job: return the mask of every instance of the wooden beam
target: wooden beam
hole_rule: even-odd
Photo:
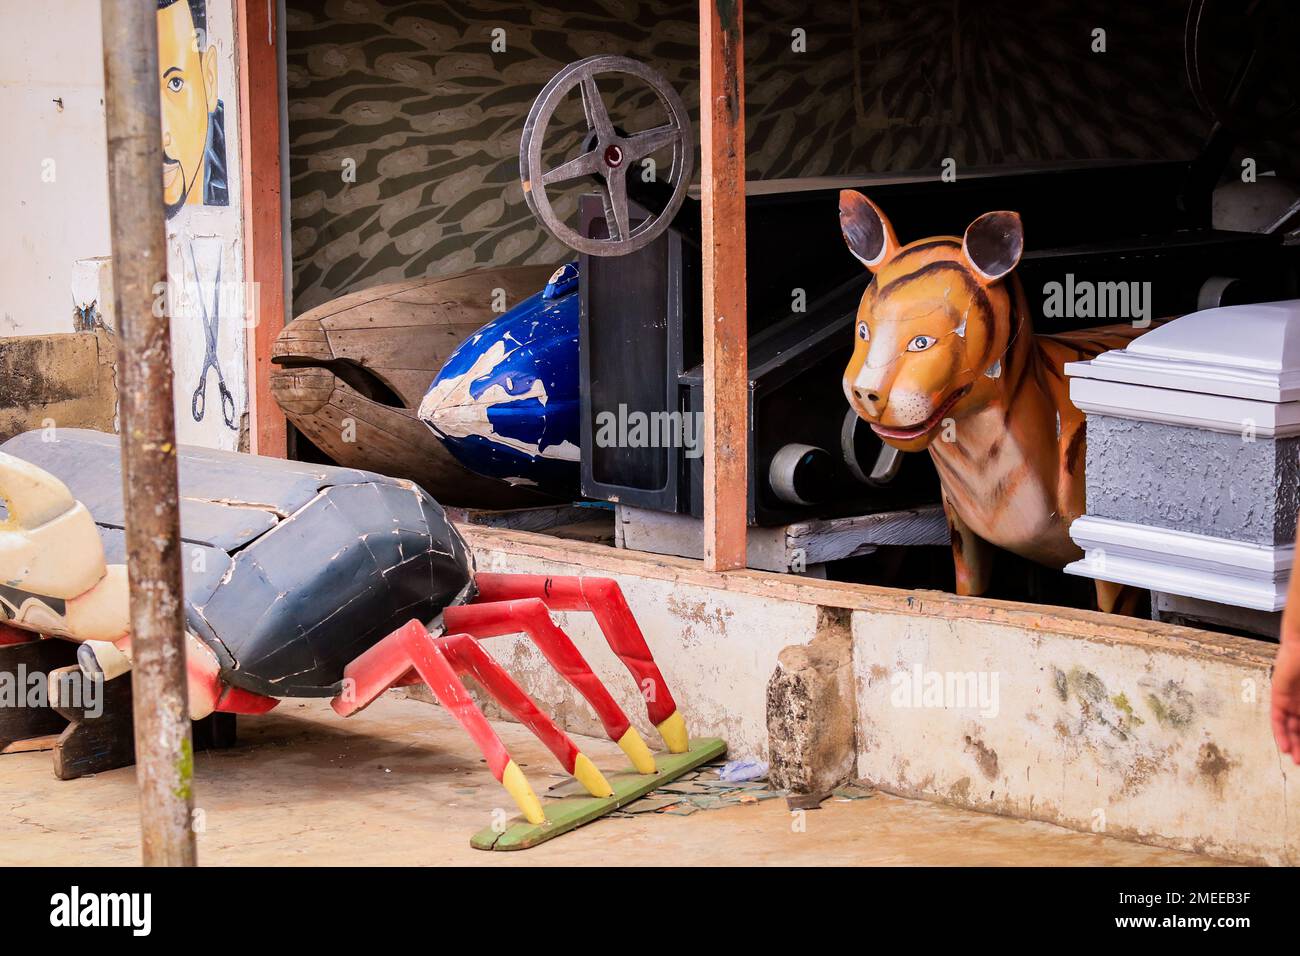
[[[284,277],[285,268],[282,238],[280,87],[276,38],[279,27],[276,0],[238,0],[236,7],[236,38],[239,80],[241,179],[243,220],[244,274],[249,322],[247,329],[248,406],[250,421],[250,450],[256,454],[285,457],[287,453],[287,421],[270,390],[272,346],[285,324]]]
[[[748,402],[746,279],[744,72],[742,0],[700,0],[700,84],[704,353],[704,558],[706,567],[713,571],[741,568],[746,565]]]

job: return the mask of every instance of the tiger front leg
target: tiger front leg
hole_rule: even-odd
[[[991,578],[994,550],[993,546],[974,532],[961,518],[945,495],[942,501],[948,522],[955,573],[955,593],[962,596],[981,596],[987,591]]]
[[[1095,579],[1096,594],[1098,611],[1132,617],[1143,617],[1143,600],[1147,592],[1143,589],[1128,585]]]

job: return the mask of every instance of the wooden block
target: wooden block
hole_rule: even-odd
[[[830,519],[809,519],[777,527],[751,527],[747,540],[747,567],[777,572],[810,571],[831,561],[867,555],[882,546],[948,545],[948,526],[941,505],[927,505],[912,509]],[[665,513],[619,505],[616,510],[616,538],[619,548],[700,559],[704,552],[704,523],[689,515]]]
[[[42,736],[34,737],[24,740],[15,741],[0,749],[0,754],[9,754],[44,751],[53,749],[58,739],[59,734],[50,734]]]
[[[656,754],[657,773],[642,775],[630,768],[606,777],[615,793],[612,797],[600,798],[581,796],[542,801],[546,820],[543,824],[531,824],[521,817],[517,817],[502,831],[489,827],[478,832],[471,840],[471,845],[478,849],[505,851],[527,849],[574,829],[630,803],[699,766],[725,755],[726,743],[717,737],[691,740],[691,749],[684,754]]]
[[[99,711],[98,716],[90,716],[85,700],[62,702],[55,709],[69,722],[54,746],[54,772],[57,779],[66,780],[131,765],[134,761],[131,679],[128,674],[100,684],[102,698],[94,709]],[[51,681],[61,680],[61,690],[82,678],[79,668],[75,665],[51,672]]]
[[[131,765],[134,761],[131,679],[129,674],[101,684],[103,700],[94,707],[100,716],[88,716],[85,700],[71,700],[52,707],[0,706],[0,755],[53,749],[54,772],[57,778],[66,780]],[[0,645],[0,675],[8,674],[13,682],[39,672],[51,684],[65,676],[79,682],[81,672],[76,663],[76,643],[55,639],[38,639],[26,643]],[[194,751],[233,748],[237,739],[235,714],[215,713],[191,725]],[[64,687],[75,686],[65,680]]]
[[[207,717],[192,723],[192,739],[195,752],[208,749],[229,749],[237,744],[237,722],[235,713],[213,713]]]
[[[941,505],[936,504],[911,509],[866,515],[796,522],[785,527],[785,549],[790,554],[801,551],[806,563],[821,563],[865,554],[881,546],[947,546],[949,542],[948,524]]]
[[[88,716],[85,706],[61,705],[55,709],[69,722],[54,744],[54,773],[59,779],[66,780],[132,765],[134,760],[133,694],[130,674],[101,684],[103,697],[98,716]],[[215,713],[192,724],[193,752],[233,747],[236,741],[236,719],[234,714]],[[76,666],[62,669],[56,674],[80,675]]]
[[[76,646],[66,641],[39,639],[25,643],[0,645],[0,675],[13,691],[15,700],[0,700],[0,753],[22,752],[15,745],[37,738],[44,738],[62,731],[68,722],[55,710],[47,706],[28,706],[28,683],[32,675],[39,674],[43,675],[75,661]]]
[[[447,509],[452,519],[479,525],[525,531],[541,532],[563,525],[584,521],[591,518],[596,509],[584,508],[568,504],[535,507],[493,510],[489,509]]]

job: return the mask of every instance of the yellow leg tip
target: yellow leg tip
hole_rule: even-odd
[[[618,740],[618,744],[631,761],[636,771],[640,774],[653,774],[657,770],[653,755],[635,727],[629,726],[627,732]]]
[[[600,798],[608,797],[613,795],[613,789],[596,766],[587,758],[585,754],[579,753],[575,759],[574,775],[583,785],[592,796]]]
[[[686,725],[680,711],[674,711],[672,715],[656,727],[671,753],[686,753],[689,749],[689,739]]]
[[[527,821],[532,824],[540,824],[545,822],[545,816],[540,802],[520,769],[511,759],[503,772],[502,784],[514,800]]]

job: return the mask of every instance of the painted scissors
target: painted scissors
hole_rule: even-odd
[[[224,380],[217,353],[218,343],[221,267],[219,261],[214,286],[214,294],[211,312],[203,303],[201,283],[199,286],[199,304],[205,329],[206,351],[199,381],[192,398],[192,414],[195,422],[201,422],[205,417],[207,380],[209,368],[215,371],[221,401],[222,415],[226,425],[232,429],[236,429],[234,399]],[[190,251],[197,283],[199,274],[192,245]]]

